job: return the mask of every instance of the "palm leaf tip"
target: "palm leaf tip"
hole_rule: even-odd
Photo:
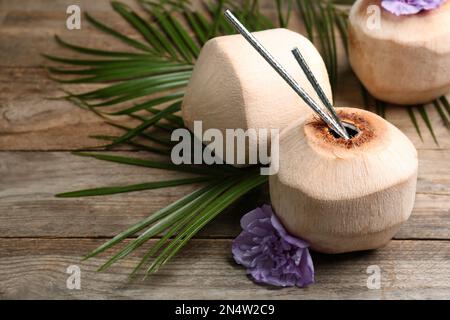
[[[191,178],[171,180],[151,182],[123,186],[105,187],[95,188],[69,192],[57,194],[56,197],[63,198],[86,197],[97,196],[112,195],[122,193],[127,193],[139,191],[148,190],[171,187],[179,186],[188,184],[192,184],[204,182],[212,180],[212,177],[197,177],[195,178]]]
[[[445,126],[446,127],[449,129],[450,127],[450,122],[449,118],[442,108],[441,107],[440,100],[435,100],[433,103],[434,106]]]
[[[432,124],[429,116],[427,110],[426,110],[424,105],[420,105],[418,106],[419,114],[420,114],[428,129],[436,145],[439,145],[437,138],[434,132],[433,126]]]

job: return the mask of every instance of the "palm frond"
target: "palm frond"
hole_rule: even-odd
[[[65,90],[64,98],[104,118],[106,123],[122,131],[123,135],[113,136],[97,135],[92,137],[109,144],[101,147],[109,148],[122,144],[127,144],[138,150],[167,157],[162,161],[111,154],[84,152],[75,154],[120,164],[191,173],[195,177],[168,181],[150,182],[135,185],[111,186],[61,193],[59,197],[97,196],[174,186],[193,183],[202,183],[203,187],[167,206],[114,237],[90,253],[85,258],[93,257],[120,243],[128,237],[138,236],[103,264],[100,270],[104,270],[136,249],[151,238],[162,235],[144,256],[133,272],[135,273],[147,264],[146,274],[156,271],[175,255],[193,236],[239,197],[268,180],[255,169],[239,169],[226,165],[173,165],[168,158],[174,142],[170,140],[170,134],[176,129],[184,127],[183,120],[178,114],[185,89],[202,46],[212,37],[236,33],[221,14],[224,8],[230,8],[241,21],[252,31],[268,29],[275,26],[270,17],[263,13],[258,0],[233,1],[229,0],[201,1],[201,10],[192,9],[190,0],[138,0],[143,12],[139,14],[126,4],[116,1],[110,2],[114,12],[127,23],[135,35],[131,37],[88,14],[86,18],[96,29],[128,47],[124,52],[87,47],[67,42],[56,35],[55,41],[62,47],[80,56],[76,58],[47,54],[43,55],[53,64],[47,68],[52,79],[62,84],[100,84],[101,88],[75,93]],[[340,40],[347,47],[347,10],[339,5],[352,4],[353,0],[276,0],[278,26],[287,27],[293,10],[292,5],[296,3],[305,26],[308,37],[319,46],[324,57],[333,87],[338,83],[338,68],[337,49]],[[447,99],[443,97],[434,103],[443,121],[448,124],[450,109]],[[128,125],[111,119],[117,116],[126,117],[135,121],[137,125]],[[428,129],[433,130],[425,109],[417,108]],[[416,129],[421,136],[414,109],[410,106],[408,113]],[[384,116],[386,104],[375,101],[377,112]],[[363,87],[362,93],[367,102],[371,97]]]
[[[100,270],[104,270],[112,264],[122,258],[123,258],[153,237],[159,234],[169,228],[173,227],[179,220],[184,218],[192,213],[197,213],[211,202],[216,197],[225,190],[233,185],[232,180],[218,183],[209,188],[202,194],[183,207],[175,211],[153,224],[137,238],[126,246],[100,267]]]
[[[450,116],[450,103],[448,101],[446,96],[442,96],[439,100],[442,104],[447,112],[447,115]]]
[[[84,259],[87,259],[95,256],[115,245],[119,243],[125,239],[135,234],[150,225],[165,217],[175,211],[185,206],[201,196],[213,187],[214,187],[216,183],[213,183],[206,186],[201,189],[195,191],[190,194],[185,196],[163,208],[155,212],[146,218],[132,226],[126,230],[117,235],[113,238],[103,244],[85,256]]]
[[[146,132],[142,132],[137,136],[141,137],[145,138],[145,139],[156,143],[163,146],[170,147],[174,146],[175,142],[171,141],[170,139],[163,136],[154,134],[150,134]],[[104,121],[108,124],[112,126],[120,129],[126,132],[133,130],[133,128],[128,127],[119,123],[118,123],[111,121]],[[156,126],[154,127],[159,127],[159,123],[154,125]],[[131,141],[126,141],[128,142],[124,142],[124,143],[128,143]]]
[[[128,144],[136,149],[165,156],[170,155],[170,147],[174,145],[168,136],[173,130],[184,127],[183,120],[178,114],[186,86],[201,48],[211,37],[236,33],[221,14],[225,6],[232,9],[235,13],[251,30],[255,31],[274,27],[270,18],[261,13],[259,0],[232,1],[228,0],[202,1],[203,11],[192,10],[189,0],[138,0],[146,16],[140,15],[127,5],[117,1],[111,1],[112,9],[127,23],[138,37],[131,37],[88,14],[86,18],[95,28],[130,48],[125,51],[119,51],[90,48],[67,42],[57,36],[55,40],[61,46],[80,55],[76,58],[44,54],[45,58],[57,65],[47,67],[52,79],[62,84],[104,84],[101,88],[77,93],[64,90],[66,99],[104,118],[106,123],[125,132],[120,136],[95,135],[91,137],[109,143],[103,148],[110,148],[120,144]],[[93,257],[143,230],[144,232],[107,261],[99,270],[103,270],[130,253],[146,241],[164,232],[164,236],[147,253],[135,271],[150,259],[155,258],[150,269],[154,271],[164,264],[177,252],[204,226],[233,202],[250,190],[267,181],[266,177],[259,176],[259,170],[239,169],[226,165],[173,165],[169,159],[158,161],[112,154],[78,152],[74,154],[121,164],[185,172],[197,175],[191,178],[151,182],[132,185],[102,187],[61,193],[57,197],[73,197],[100,196],[196,183],[209,183],[202,188],[158,211],[105,243],[84,258]],[[285,5],[279,2],[279,21],[281,26],[287,26],[291,11],[291,4]],[[140,123],[133,127],[111,120],[115,116],[126,116]],[[159,148],[145,144],[141,140],[158,144]]]
[[[433,102],[433,104],[435,108],[442,120],[444,124],[447,128],[450,128],[450,121],[448,116],[441,106],[440,101],[439,99]]]
[[[82,197],[101,196],[122,193],[136,192],[137,191],[148,190],[178,186],[189,184],[199,183],[212,180],[212,177],[197,177],[195,178],[179,179],[175,180],[152,182],[131,185],[110,187],[104,187],[82,190],[71,192],[57,194],[56,197],[65,198]]]
[[[281,0],[276,0],[276,3],[278,15],[278,23],[280,27],[285,28],[288,26],[292,10],[292,0],[283,1]],[[283,14],[284,9],[282,4],[286,4],[286,12],[287,13]]]
[[[153,125],[161,120],[164,116],[172,114],[176,112],[180,111],[181,106],[181,102],[177,102],[172,104],[168,107],[158,112],[149,119],[145,119],[142,123],[119,138],[112,143],[115,144],[119,144],[128,141],[132,138],[137,136],[145,130],[149,128]]]
[[[335,6],[334,1],[322,0],[315,1],[307,0],[296,0],[297,7],[307,33],[308,38],[319,47],[328,70],[332,87],[336,88],[338,77],[338,68],[337,53],[338,39],[336,30],[338,30],[341,40],[346,48],[347,43],[346,24],[347,12]]]
[[[410,119],[414,126],[418,135],[423,142],[423,139],[420,128],[418,124],[417,119],[414,113],[414,109],[413,106],[408,106],[407,109],[408,114],[410,118]]]
[[[127,141],[126,144],[131,146],[138,150],[148,151],[155,154],[166,155],[168,155],[167,156],[171,154],[171,150],[167,149],[159,148],[151,146],[145,144],[132,141]],[[113,142],[119,138],[119,136],[101,135],[91,135],[89,137],[94,139]],[[111,145],[109,144],[105,146],[103,147],[106,148]]]
[[[417,106],[419,113],[420,114],[428,129],[434,141],[438,146],[439,144],[435,135],[430,118],[424,106],[425,105],[420,105],[418,106]]]
[[[172,163],[167,159],[167,161],[158,161],[133,157],[113,155],[102,153],[80,152],[74,152],[75,155],[94,158],[98,160],[106,161],[121,164],[137,166],[149,168],[160,169],[171,171],[187,172],[188,173],[223,177],[229,174],[237,174],[241,172],[240,170],[228,165],[215,165],[204,166],[184,164],[177,165]]]
[[[267,176],[261,176],[257,170],[253,175],[246,177],[229,187],[222,193],[207,205],[204,210],[192,216],[192,222],[189,221],[181,232],[169,243],[148,268],[146,272],[147,274],[155,272],[175,255],[192,237],[220,213],[230,205],[246,193],[262,184],[267,182]]]

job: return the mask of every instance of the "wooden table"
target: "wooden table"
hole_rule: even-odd
[[[70,150],[96,145],[97,141],[87,137],[92,134],[118,134],[93,114],[64,101],[45,99],[59,94],[57,86],[46,77],[40,52],[62,53],[51,38],[55,33],[75,43],[100,46],[121,46],[82,21],[82,30],[67,31],[65,27],[66,7],[74,1],[62,0],[30,0],[14,1],[0,0],[0,298],[182,298],[187,299],[208,298],[277,299],[356,298],[371,299],[450,298],[450,135],[432,106],[427,106],[440,145],[435,144],[423,121],[419,120],[423,141],[418,136],[404,108],[395,106],[387,110],[387,118],[413,141],[419,152],[420,165],[416,201],[412,216],[387,247],[375,251],[340,255],[313,254],[316,271],[316,283],[305,289],[292,288],[276,290],[254,284],[245,276],[245,270],[232,261],[230,249],[231,240],[239,233],[239,218],[243,213],[264,201],[264,197],[255,191],[231,208],[203,231],[181,254],[155,276],[145,281],[128,279],[127,275],[142,255],[142,250],[104,273],[95,272],[105,255],[82,263],[80,257],[117,233],[191,190],[191,186],[102,197],[71,199],[54,198],[54,193],[89,187],[152,181],[181,175],[155,170],[114,164],[70,155]],[[357,84],[349,69],[344,57],[340,57],[341,65],[341,79],[337,93],[337,105],[358,106],[362,104]],[[85,10],[132,35],[130,28],[112,12],[107,1],[85,1],[76,1]],[[71,290],[66,287],[66,268],[77,264],[81,270],[81,290]],[[374,264],[381,268],[381,289],[367,289],[367,268]],[[300,30],[299,20],[295,16],[290,26],[293,30]],[[265,10],[274,15],[272,2],[268,1]]]

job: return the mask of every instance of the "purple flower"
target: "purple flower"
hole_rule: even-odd
[[[442,4],[447,0],[383,0],[381,4],[383,8],[392,13],[398,16],[401,15],[407,15],[416,14],[424,10],[430,10],[438,8]]]
[[[239,236],[233,242],[232,247],[232,251],[235,261],[247,268],[247,273],[251,275],[255,282],[269,284],[282,287],[293,286],[303,287],[314,282],[314,269],[311,257],[308,249],[309,243],[289,235],[273,212],[269,205],[265,205],[244,215],[241,220],[241,226],[243,230]]]

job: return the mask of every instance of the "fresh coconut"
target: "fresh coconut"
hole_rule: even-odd
[[[261,129],[283,129],[294,120],[304,117],[311,112],[309,108],[289,86],[255,50],[241,35],[233,35],[219,37],[209,40],[202,49],[186,91],[182,106],[182,115],[186,126],[193,131],[194,121],[202,121],[203,130],[214,128],[220,130],[225,137],[225,129],[253,129],[257,131]],[[300,34],[284,29],[274,29],[252,33],[285,68],[302,87],[313,97],[318,97],[290,51],[295,47],[299,48],[329,99],[332,99],[331,89],[327,72],[325,65],[319,53],[311,42]],[[259,135],[250,135],[248,146],[258,146],[262,148],[268,148],[269,141],[259,141]]]
[[[416,149],[407,137],[398,129],[382,118],[370,112],[352,108],[338,108],[337,111],[352,137],[349,141],[339,137],[326,126],[324,122],[313,115],[292,124],[281,133],[279,149],[279,170],[277,174],[270,177],[270,194],[273,207],[277,215],[291,234],[307,240],[313,249],[325,253],[337,253],[378,248],[385,245],[394,235],[402,223],[408,219],[412,210],[415,197],[418,163]]]
[[[425,103],[450,92],[450,0],[445,3],[437,9],[422,12],[418,14],[403,16],[397,16],[381,8],[381,0],[357,0],[351,10],[349,20],[349,59],[352,67],[358,77],[373,96],[384,101],[397,104],[414,104]],[[380,19],[378,25],[376,19],[376,12],[380,12]],[[371,11],[374,5],[378,6],[380,11]]]

